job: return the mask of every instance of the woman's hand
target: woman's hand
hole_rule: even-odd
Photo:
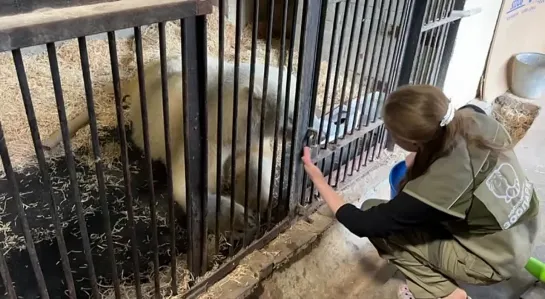
[[[315,166],[311,159],[310,154],[310,147],[304,147],[302,159],[304,166],[306,172],[316,188],[324,200],[330,208],[335,215],[337,211],[345,203],[341,196],[338,195],[328,184],[319,168]]]
[[[319,181],[321,180],[325,180],[325,179],[319,168],[312,162],[310,154],[310,148],[308,147],[304,147],[302,159],[304,166],[304,168],[306,172],[309,177],[315,184]]]

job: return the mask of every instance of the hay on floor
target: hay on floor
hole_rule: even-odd
[[[3,93],[4,100],[0,115],[12,163],[17,170],[36,163],[35,154],[11,54],[12,53],[0,53],[0,89]],[[60,128],[47,53],[43,52],[23,58],[41,138],[43,140]],[[113,96],[111,71],[108,41],[99,39],[89,39],[87,43],[92,80],[96,115],[100,135],[103,128],[117,127],[117,123]],[[69,120],[87,109],[78,46],[76,39],[61,43],[57,48],[57,53],[66,111]],[[134,75],[136,71],[136,63],[133,39],[117,38],[120,76],[122,81]],[[144,63],[158,59],[159,53],[157,24],[143,28]],[[219,25],[219,15],[216,7],[208,19],[208,55],[217,56],[219,52],[218,39]],[[180,53],[181,49],[179,21],[166,22],[167,55]],[[226,21],[225,30],[225,60],[235,61],[235,26]],[[86,149],[91,154],[91,140],[89,127],[85,126],[71,139],[72,149]],[[251,35],[252,25],[248,25],[243,31],[241,42],[241,62],[250,62],[251,54]],[[321,62],[317,108],[322,109],[328,66],[327,62]],[[120,155],[119,146],[103,144],[103,160],[107,165]],[[270,59],[271,65],[278,66],[280,54],[280,40],[273,40]],[[266,41],[258,39],[256,51],[257,63],[265,63]],[[62,155],[62,145],[51,151],[46,151],[47,157],[57,157]],[[341,94],[342,80],[338,81],[335,103],[339,103]],[[296,74],[298,67],[298,54],[295,50],[293,60],[293,73]],[[329,106],[332,90],[330,85],[327,104]],[[288,66],[288,51],[286,51],[284,66]],[[351,73],[346,88],[347,94],[350,88]],[[91,156],[90,161],[94,160]]]
[[[530,103],[519,100],[508,94],[501,96],[495,100],[493,108],[493,117],[503,125],[511,136],[513,144],[516,145],[526,134],[526,133],[534,121],[539,112],[539,107]]]

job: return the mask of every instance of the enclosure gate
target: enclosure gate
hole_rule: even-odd
[[[119,298],[130,289],[132,296],[138,298],[180,295],[192,299],[230,272],[247,253],[263,246],[288,227],[300,213],[310,213],[320,205],[312,185],[304,174],[299,158],[303,145],[311,146],[314,158],[331,184],[338,188],[355,174],[367,172],[386,146],[387,134],[381,119],[380,111],[387,94],[401,84],[423,82],[441,85],[452,48],[457,26],[463,1],[328,0],[252,1],[251,52],[248,70],[249,82],[239,81],[247,71],[241,61],[243,29],[243,0],[236,0],[233,88],[212,82],[209,51],[218,50],[217,82],[224,82],[231,64],[227,63],[231,43],[226,39],[226,2],[201,0],[69,1],[61,5],[46,1],[37,8],[31,0],[26,1],[0,1],[0,52],[10,51],[37,161],[35,170],[39,188],[30,192],[45,195],[32,197],[25,188],[30,184],[12,164],[7,122],[0,122],[0,150],[5,178],[0,179],[0,199],[4,205],[0,220],[10,229],[0,231],[3,241],[15,236],[20,252],[16,254],[3,243],[0,249],[1,288],[10,299],[19,296],[59,297],[59,290],[70,298],[90,296],[98,299],[107,281],[111,297]],[[32,94],[22,48],[45,44],[51,78],[64,153],[62,161],[70,198],[56,190],[52,160],[45,156],[33,99],[42,95]],[[67,118],[66,101],[71,100],[64,96],[56,42],[75,38],[77,42],[89,125],[93,166],[92,179],[97,187],[84,203],[79,150],[73,151],[70,139],[74,132]],[[232,140],[238,140],[238,130],[246,129],[245,157],[243,235],[240,242],[230,233],[227,250],[220,243],[219,229],[224,175],[230,179],[229,229],[234,232],[237,167],[237,142],[232,142],[229,159],[231,171],[225,171],[221,154],[223,117],[237,119],[240,110],[222,112],[222,102],[232,100],[234,108],[245,99],[239,86],[253,91],[256,84],[262,88],[262,98],[249,91],[246,126],[232,125]],[[121,192],[107,182],[114,172],[103,160],[103,143],[95,100],[100,94],[96,92],[88,44],[90,34],[107,33],[110,84],[113,89],[117,141],[120,145],[119,170],[124,185]],[[170,133],[169,101],[177,95],[170,92],[166,21],[179,20],[183,104],[185,183],[187,226],[181,227],[174,198],[178,182],[173,174],[173,142]],[[143,175],[133,169],[130,141],[126,136],[121,68],[115,31],[133,27],[137,92],[140,96],[144,157],[141,168]],[[150,87],[160,90],[164,125],[164,136],[166,188],[156,184],[157,175],[148,128],[155,125],[145,99]],[[261,207],[258,199],[255,221],[256,232],[250,234],[249,191],[252,131],[255,126],[259,134],[257,181],[257,196],[269,191],[267,206]],[[145,83],[154,78],[145,67],[143,26],[157,24],[159,57],[156,87]],[[271,177],[280,181],[270,182],[270,190],[261,191],[264,172],[265,133],[269,121],[273,122]],[[263,82],[255,80],[260,17],[266,19]],[[210,94],[218,94],[216,144],[209,145],[210,125]],[[209,248],[215,256],[223,252],[230,257],[205,279],[195,280],[210,269]],[[192,276],[187,288],[182,288],[178,270],[182,253],[187,254],[187,264]],[[212,2],[217,3],[219,45],[208,44],[213,10]],[[278,52],[278,66],[287,65],[287,72],[279,66],[277,86],[268,86],[273,73],[272,55]],[[37,223],[51,228],[48,241],[36,242]],[[275,93],[273,117],[265,115],[268,92]],[[44,216],[35,211],[48,209],[45,223],[29,221],[27,215]],[[217,167],[215,180],[210,181],[211,158]],[[150,287],[142,292],[144,272],[148,273]],[[274,32],[280,32],[279,49],[273,47]],[[132,277],[133,287],[123,287],[125,276]],[[257,126],[249,116],[261,112]],[[68,212],[78,215],[69,223],[65,221]],[[207,154],[211,146],[217,146],[217,156]],[[273,23],[276,9],[281,19],[280,25]],[[214,242],[209,244],[209,228],[214,230]],[[110,197],[114,192],[123,194],[113,202]],[[101,228],[88,224],[100,218]],[[46,4],[59,8],[39,11]],[[142,197],[149,201],[148,208],[142,208]],[[19,271],[18,265],[31,266],[29,270]],[[137,187],[146,184],[146,196]],[[163,265],[171,268],[165,275]],[[289,111],[293,99],[293,116]],[[168,278],[165,286],[160,277]],[[29,275],[36,280],[26,282]],[[215,192],[210,200],[212,185]]]

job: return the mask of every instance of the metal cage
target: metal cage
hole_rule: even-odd
[[[401,84],[418,83],[442,84],[458,26],[451,12],[463,8],[463,1],[326,0],[240,1],[171,0],[143,1],[50,1],[0,1],[0,53],[11,56],[36,161],[34,165],[14,165],[12,156],[16,149],[0,113],[0,152],[3,168],[0,183],[1,228],[0,269],[2,280],[0,291],[6,298],[99,297],[107,285],[112,297],[120,298],[129,288],[136,298],[180,295],[192,299],[230,272],[247,253],[261,247],[284,231],[300,214],[314,211],[321,204],[299,161],[302,147],[311,146],[315,160],[332,185],[338,188],[379,158],[389,139],[379,113],[387,95]],[[43,83],[52,90],[58,125],[57,141],[62,154],[53,158],[48,142],[44,142],[35,99],[41,97],[29,84],[29,55],[26,48],[45,45],[44,62],[48,67],[52,81]],[[58,51],[63,44],[75,41],[86,107],[82,115],[86,121],[75,128],[67,110],[66,86],[63,82]],[[96,47],[92,35],[104,34],[110,88],[115,127],[107,128],[98,122],[97,85],[89,49]],[[129,30],[135,66],[132,75],[124,74],[119,40],[127,37],[119,30]],[[88,123],[91,165],[82,165],[82,149],[73,147],[72,136]],[[170,57],[168,29],[178,30],[179,63]],[[147,28],[156,27],[155,59],[146,57]],[[105,163],[105,138],[111,138],[119,151],[113,163]],[[180,289],[180,262],[187,260],[188,288]],[[126,113],[128,94],[136,99],[129,105],[139,105],[138,113]],[[212,25],[217,26],[218,45],[208,43]],[[135,132],[141,130],[142,138],[136,146]],[[219,15],[217,23],[212,24],[212,13]],[[217,46],[217,58],[208,53]],[[143,283],[153,286],[142,292]],[[233,10],[234,26],[228,22]],[[249,35],[248,47],[242,42]]]

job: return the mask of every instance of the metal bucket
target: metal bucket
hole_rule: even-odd
[[[524,53],[520,53],[514,56],[511,74],[511,88],[512,93],[520,97],[531,99],[536,99],[545,96],[545,54],[526,52]]]

